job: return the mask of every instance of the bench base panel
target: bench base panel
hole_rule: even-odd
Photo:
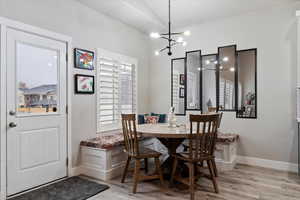
[[[106,181],[121,176],[126,162],[127,156],[123,151],[123,146],[115,147],[111,150],[81,146],[81,161],[80,170],[81,174],[98,179]],[[149,140],[144,140],[140,142],[142,146],[153,149],[153,139],[147,139]],[[133,164],[133,162],[130,163]]]

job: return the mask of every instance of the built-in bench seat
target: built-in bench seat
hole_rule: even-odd
[[[233,170],[236,164],[237,158],[237,146],[239,138],[239,135],[234,133],[218,133],[218,137],[217,141],[215,154],[216,158],[217,167],[219,171],[228,171]]]
[[[126,155],[123,151],[123,136],[121,130],[111,132],[101,133],[98,137],[81,142],[81,173],[85,175],[103,180],[109,180],[113,178],[121,175],[126,159]],[[216,151],[217,164],[219,171],[232,170],[236,163],[236,159],[237,141],[239,137],[237,134],[225,134],[219,133],[218,135]],[[162,158],[166,158],[167,150],[162,146],[158,140],[154,139],[147,139],[141,138],[140,145],[149,148],[153,149],[160,152],[164,155]]]
[[[115,177],[120,176],[123,171],[123,167],[125,163],[127,156],[124,152],[123,141],[124,143],[123,135],[121,130],[106,132],[100,134],[95,138],[86,140],[81,142],[81,161],[80,170],[82,174],[95,178],[103,180],[109,180]],[[140,138],[140,145],[149,148],[153,149],[153,139],[148,139]]]

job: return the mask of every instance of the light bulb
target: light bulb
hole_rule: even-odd
[[[210,60],[206,60],[206,64],[209,65],[210,64]]]
[[[198,68],[198,71],[201,71],[201,68]]]
[[[155,38],[156,39],[161,37],[159,33],[155,32],[151,32],[153,33],[150,33],[150,37],[153,38]]]
[[[183,42],[183,38],[182,37],[178,37],[177,40],[178,43],[182,43]]]
[[[223,60],[225,62],[229,61],[229,58],[228,57],[224,57]]]
[[[230,69],[231,72],[234,72],[235,70],[234,66],[233,68],[232,66]]]
[[[186,46],[187,44],[188,43],[184,41],[183,43],[182,41],[182,46]]]
[[[185,30],[183,34],[186,36],[190,36],[191,34],[191,33],[188,29],[186,32]]]
[[[219,69],[222,70],[223,68],[223,66],[220,66]]]
[[[218,61],[214,61],[214,64],[218,64]]]
[[[155,55],[157,56],[161,54],[160,53],[159,51],[155,51]]]

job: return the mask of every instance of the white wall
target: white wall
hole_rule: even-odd
[[[292,4],[278,8],[273,8],[260,12],[225,19],[188,27],[187,27],[193,34],[187,39],[188,45],[185,50],[181,47],[175,47],[173,57],[183,57],[185,51],[201,49],[203,54],[217,53],[217,47],[233,44],[237,44],[238,49],[258,48],[258,120],[240,119],[236,119],[233,112],[229,112],[225,113],[222,124],[223,132],[235,132],[241,135],[238,154],[244,156],[297,163],[297,136],[295,107],[296,99],[295,95],[296,79],[297,39],[295,10],[300,8],[300,4]],[[170,58],[164,54],[158,57],[152,55],[150,67],[151,80],[150,89],[151,112],[168,112],[170,105]],[[163,43],[153,41],[153,51],[163,46]]]
[[[138,67],[138,101],[139,99],[138,110],[141,112],[149,112],[148,105],[149,104],[147,91],[148,89],[148,37],[129,27],[121,23],[104,16],[85,6],[72,0],[0,0],[0,15],[12,19],[60,33],[73,37],[73,47],[77,47],[89,49],[95,51],[98,47],[125,55],[137,58],[139,62]],[[72,136],[73,166],[78,164],[78,153],[80,141],[89,138],[96,137],[96,95],[72,95],[72,109],[73,113],[72,118]],[[79,73],[95,75],[95,71],[89,71],[74,69],[73,74]]]

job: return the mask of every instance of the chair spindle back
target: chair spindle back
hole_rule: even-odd
[[[139,146],[136,128],[136,118],[135,114],[122,114],[122,124],[123,132],[125,147],[126,152],[133,155],[139,155]]]
[[[217,138],[217,133],[219,124],[219,120],[220,118],[219,114],[210,114],[206,115],[190,115],[190,126],[189,147],[190,145],[189,151],[189,155],[190,159],[199,159],[204,155],[209,155],[213,156],[214,154],[215,147]],[[194,125],[196,125],[196,129],[195,130]]]

